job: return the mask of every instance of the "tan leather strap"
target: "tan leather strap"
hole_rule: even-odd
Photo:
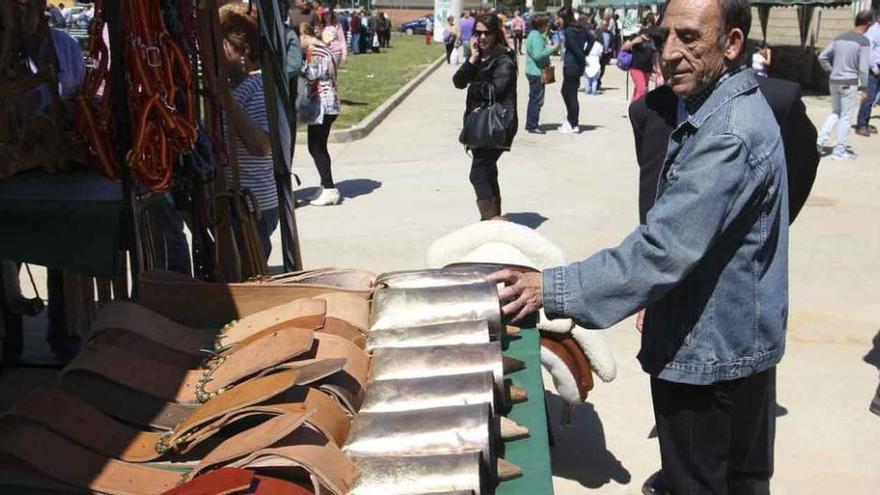
[[[137,431],[112,419],[81,400],[59,389],[41,388],[34,390],[11,406],[0,418],[0,423],[8,424],[26,421],[38,423],[99,454],[109,457],[114,457],[131,462],[146,462],[158,457],[155,446],[162,436],[162,432],[147,432]]]
[[[0,452],[28,465],[48,477],[72,487],[113,494],[160,493],[172,488],[184,479],[181,473],[107,458],[78,445],[52,431],[34,423],[23,423],[13,428],[0,430]],[[294,467],[304,467],[321,480],[328,479],[328,484],[339,481],[342,471],[333,467],[314,466],[310,461],[331,459],[338,449],[315,429],[307,428],[305,436],[294,433],[305,425],[308,414],[287,414],[275,417],[257,426],[229,438],[212,451],[192,472],[196,474],[210,467],[218,467],[245,456],[251,457],[255,451],[260,452],[283,439],[287,442],[309,441],[313,447],[319,445],[312,456],[301,456],[305,459],[294,465],[289,458],[263,456],[260,460],[260,467],[279,469]],[[248,467],[255,462],[243,462],[241,467]],[[6,459],[0,458],[0,464]]]
[[[592,371],[589,360],[577,343],[570,334],[560,334],[549,332],[541,332],[540,345],[561,359],[572,375],[576,383],[581,401],[586,400],[589,392],[593,387]]]
[[[260,311],[230,322],[221,329],[218,335],[218,339],[223,345],[228,347],[262,331],[279,327],[301,318],[313,316],[322,316],[326,315],[327,305],[323,300],[309,298],[296,300]],[[317,323],[304,325],[310,327]]]
[[[170,401],[182,403],[203,402],[219,391],[235,385],[240,381],[259,372],[295,358],[313,347],[311,331],[293,328],[282,331],[269,331],[246,345],[239,346],[232,352],[212,362],[208,369],[186,369],[167,363],[144,357],[145,352],[139,354],[111,345],[88,344],[72,363],[62,373],[93,373],[143,393]]]
[[[91,328],[91,339],[105,331],[112,330],[123,330],[140,335],[164,346],[185,353],[191,353],[195,350],[206,348],[212,348],[214,333],[207,330],[197,329],[179,324],[165,317],[138,304],[122,301],[115,301],[107,304],[101,308]]]
[[[334,495],[343,495],[348,493],[354,474],[355,468],[353,463],[339,448],[323,439],[321,435],[312,430],[300,428],[282,442],[285,446],[258,450],[239,460],[229,464],[230,467],[247,468],[255,469],[269,466],[299,468],[304,469],[321,488]]]
[[[144,462],[156,460],[171,446],[167,437],[174,437],[163,433],[137,431],[112,419],[88,404],[58,389],[35,389],[0,416],[0,422],[7,424],[23,421],[38,423],[100,454],[131,462]],[[199,444],[233,423],[252,416],[277,416],[287,414],[308,414],[308,422],[339,446],[345,441],[351,421],[335,401],[319,390],[295,387],[283,396],[280,403],[243,407],[233,413],[228,413],[210,423],[204,423],[200,429],[188,431],[185,442],[174,445],[180,453],[186,454]]]
[[[152,310],[183,324],[196,327],[204,327],[216,324],[221,325],[236,319],[299,299],[310,298],[333,292],[349,293],[368,300],[372,291],[366,289],[349,289],[322,285],[257,283],[233,284],[208,283],[165,273],[147,272],[141,274],[138,281],[139,303]]]
[[[351,294],[343,293],[327,293],[316,297],[315,299],[326,301],[326,315],[331,318],[335,318],[346,322],[360,330],[364,331],[369,328],[370,310],[370,304],[368,300],[362,298]]]
[[[93,406],[108,415],[136,425],[163,430],[170,430],[189,416],[197,404],[183,404],[172,402],[137,392],[125,386],[91,373],[70,373],[62,376],[59,384],[60,388]]]
[[[0,452],[29,466],[48,478],[72,487],[102,493],[126,495],[131,494],[160,493],[176,486],[182,479],[181,473],[158,469],[111,459],[88,450],[47,429],[34,424],[22,424],[13,429],[0,431]],[[5,463],[7,459],[0,457],[0,463]]]

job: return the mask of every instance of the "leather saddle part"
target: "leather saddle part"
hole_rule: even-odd
[[[37,423],[16,424],[14,428],[0,428],[0,464],[12,464],[2,471],[8,475],[15,474],[17,464],[37,473],[50,480],[76,489],[111,494],[153,494],[170,490],[186,479],[208,469],[234,464],[240,468],[263,468],[286,471],[290,468],[302,468],[293,476],[316,485],[315,489],[326,489],[330,493],[341,495],[347,491],[353,474],[353,467],[340,450],[305,423],[308,414],[287,414],[272,418],[261,424],[231,437],[220,444],[190,470],[172,470],[150,465],[132,463],[110,458],[94,452]],[[278,460],[266,455],[260,463],[253,462],[255,453],[273,449],[277,443],[287,444],[298,437],[309,438],[309,448],[288,451],[288,459]],[[22,482],[17,479],[0,479],[0,485],[15,485]],[[333,459],[333,463],[311,469],[325,459]]]
[[[483,283],[487,281],[486,275],[476,272],[468,273],[447,271],[443,269],[425,269],[423,270],[408,270],[388,272],[379,275],[376,280],[376,288],[389,288],[406,289],[464,285],[474,283]]]
[[[490,331],[493,335],[500,335],[505,329],[501,319],[501,312],[496,284],[489,282],[475,284],[408,289],[377,289],[373,296],[370,332],[380,330],[466,320],[484,320],[488,323]]]
[[[305,366],[326,359],[345,359],[346,363],[342,371],[348,383],[342,387],[349,396],[348,400],[357,408],[368,373],[368,359],[365,353],[351,342],[332,334],[317,334],[305,329],[291,327],[278,330],[269,329],[247,339],[228,352],[206,362],[206,366],[200,369],[189,369],[162,361],[162,354],[149,354],[156,349],[143,349],[139,353],[128,346],[102,345],[90,342],[62,373],[61,380],[63,384],[71,375],[93,375],[140,393],[159,399],[184,404],[203,402],[217,394],[224,392],[247,379],[280,370]]]
[[[224,390],[247,378],[304,354],[310,350],[314,341],[314,333],[308,330],[290,329],[284,331],[274,331],[215,360],[205,369],[189,369],[163,361],[160,354],[148,355],[149,348],[141,352],[114,345],[87,344],[73,361],[62,371],[61,380],[71,373],[92,373],[142,393],[171,402],[186,403],[203,402],[218,390]]]
[[[540,345],[555,355],[565,364],[575,381],[581,401],[587,400],[589,391],[594,387],[591,365],[589,359],[571,335],[541,331],[540,336]]]
[[[316,331],[330,333],[347,338],[363,349],[365,342],[363,330],[367,328],[369,316],[369,302],[359,297],[346,294],[326,294],[315,298],[301,299],[262,311],[228,323],[218,332],[182,325],[142,306],[128,302],[112,302],[102,308],[91,328],[90,340],[97,342],[118,341],[120,332],[128,342],[135,341],[127,334],[135,334],[141,337],[135,348],[139,350],[157,344],[174,351],[166,353],[169,360],[192,362],[188,355],[197,359],[205,356],[205,351],[230,349],[243,340],[265,330],[288,327],[310,328]]]
[[[352,458],[419,455],[456,454],[475,451],[481,452],[486,468],[494,475],[496,463],[496,445],[499,430],[491,415],[488,403],[470,405],[446,407],[419,410],[378,413],[360,413],[354,419],[349,437],[343,449]]]
[[[484,320],[471,320],[410,327],[401,327],[371,331],[367,339],[366,350],[370,352],[376,349],[386,347],[420,347],[442,345],[467,344],[477,344],[490,342],[488,323]]]
[[[456,375],[487,371],[491,372],[499,395],[504,395],[504,375],[501,345],[497,342],[481,344],[470,344],[406,348],[377,348],[373,353],[370,365],[370,380],[407,379]]]
[[[372,292],[372,274],[360,272],[360,276],[349,270],[324,269],[270,278],[264,281],[225,284],[205,282],[171,272],[155,271],[142,273],[138,279],[139,303],[146,307],[182,324],[195,327],[219,326],[236,319],[299,299],[310,298],[330,293],[341,293],[353,295],[368,301]]]
[[[493,414],[496,409],[496,396],[494,380],[490,371],[449,376],[443,376],[408,379],[399,379],[372,381],[367,389],[364,402],[359,413],[378,413],[408,411],[440,407],[474,404],[490,404]],[[498,402],[502,402],[499,397]]]
[[[467,452],[469,453],[424,456],[396,456],[360,458],[356,462],[356,472],[349,495],[410,495],[414,493],[437,494],[467,493],[480,495],[492,493],[481,468],[481,457],[479,452]]]
[[[283,396],[277,397],[275,402],[268,401],[261,404],[249,404],[247,400],[241,402],[240,407],[228,406],[219,408],[205,404],[206,412],[194,411],[192,420],[177,427],[170,432],[153,432],[136,430],[111,418],[83,401],[58,389],[36,389],[15,404],[0,417],[0,424],[7,425],[26,423],[38,424],[102,455],[130,462],[182,461],[192,459],[196,448],[210,439],[212,444],[228,428],[234,432],[239,422],[247,420],[251,424],[259,420],[287,414],[309,415],[307,422],[337,445],[342,445],[349,430],[349,418],[332,398],[317,390],[293,386]]]
[[[225,467],[197,477],[175,488],[165,492],[161,495],[314,495],[313,491],[294,483],[280,479],[256,474],[252,471],[236,468]]]

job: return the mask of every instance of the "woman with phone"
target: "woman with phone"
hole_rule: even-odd
[[[455,88],[468,89],[464,119],[475,109],[487,106],[494,102],[501,104],[506,110],[509,121],[506,126],[508,130],[504,146],[497,148],[472,148],[472,161],[470,173],[470,181],[475,191],[481,220],[487,220],[501,216],[501,199],[497,163],[502,153],[510,149],[518,126],[516,108],[516,81],[517,73],[516,54],[507,44],[499,17],[494,14],[484,14],[477,17],[472,36],[469,41],[470,55],[453,77]]]

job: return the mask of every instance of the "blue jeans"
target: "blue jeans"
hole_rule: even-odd
[[[871,111],[877,100],[878,94],[880,91],[880,77],[870,72],[868,82],[867,91],[869,96],[867,100],[861,104],[858,115],[857,123],[857,127],[867,127],[870,117]]]
[[[360,54],[360,41],[361,33],[351,33],[351,49],[353,54]]]
[[[269,209],[261,210],[260,214],[260,218],[257,222],[257,228],[264,254],[267,261],[271,252],[271,235],[277,227],[279,223],[279,207]]]
[[[854,112],[858,105],[858,89],[856,85],[844,85],[830,84],[829,89],[831,97],[832,112],[826,119],[818,135],[817,145],[824,146],[828,140],[833,129],[837,124],[837,136],[834,151],[838,156],[846,153],[847,141]]]
[[[527,112],[525,130],[531,130],[537,129],[539,122],[539,117],[540,111],[544,103],[545,87],[541,76],[526,75],[529,85],[529,96],[527,108]]]

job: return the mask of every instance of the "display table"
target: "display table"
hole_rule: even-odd
[[[120,211],[123,205],[121,184],[94,173],[78,172],[51,174],[40,172],[29,172],[0,182],[0,239],[0,258],[57,268],[104,278],[111,278],[118,274],[120,250]]]
[[[540,360],[539,332],[535,329],[523,329],[518,338],[513,338],[503,354],[526,362],[526,368],[508,376],[515,386],[527,389],[528,401],[514,405],[508,417],[529,429],[530,434],[527,438],[506,443],[503,458],[521,467],[523,472],[523,477],[501,483],[496,491],[497,495],[553,495],[553,490],[546,410]]]

